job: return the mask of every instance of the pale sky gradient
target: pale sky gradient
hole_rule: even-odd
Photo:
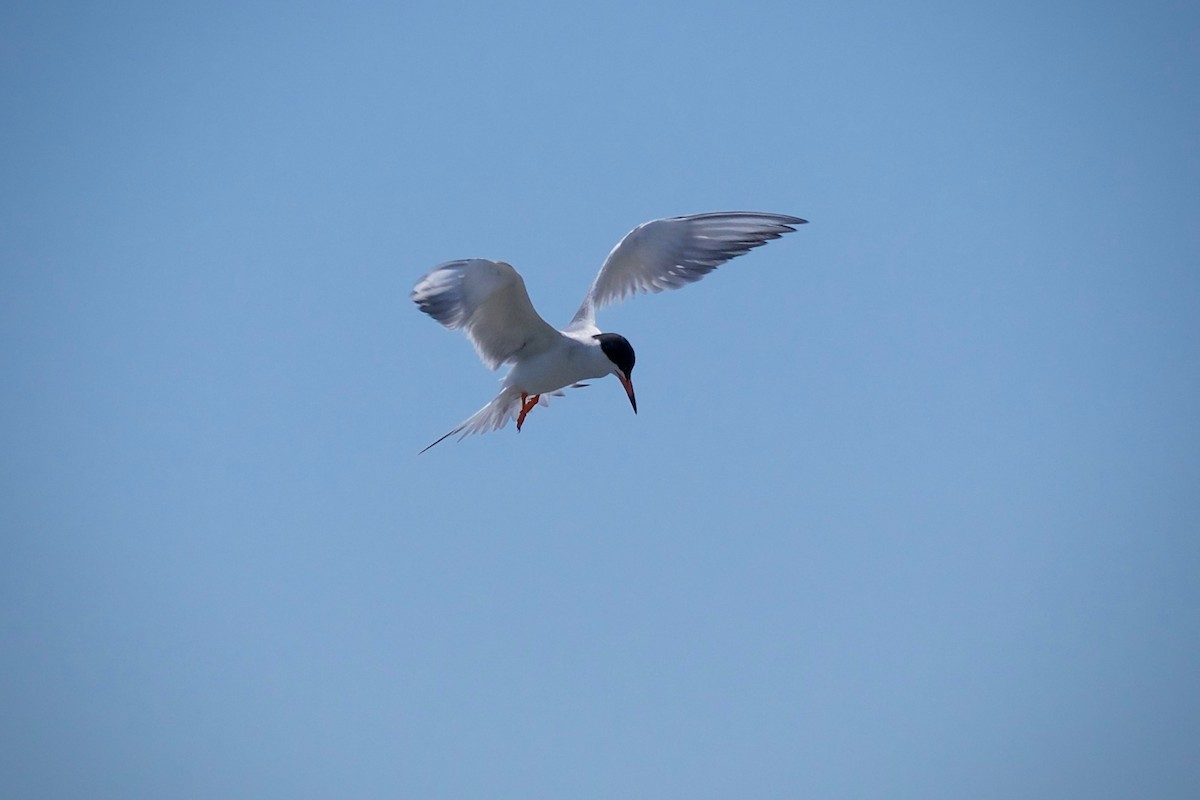
[[[1200,21],[1195,3],[383,3],[16,3],[0,13],[0,797],[23,798],[921,798],[1191,798],[1200,797]],[[638,416],[611,377],[534,411],[525,427],[415,453],[485,403],[497,387],[462,337],[439,328],[407,300],[413,282],[441,260],[480,256],[514,263],[549,321],[567,322],[607,251],[635,224],[657,217],[729,208],[796,214],[812,222],[681,291],[636,299],[599,316],[637,348]]]

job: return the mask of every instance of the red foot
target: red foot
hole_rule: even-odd
[[[518,417],[516,426],[518,431],[520,431],[527,415],[531,409],[539,403],[540,395],[529,396],[525,392],[521,392],[522,407]]]

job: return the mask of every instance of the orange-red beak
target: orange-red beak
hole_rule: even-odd
[[[617,371],[616,373],[624,388],[627,394],[634,412],[636,415],[637,411],[637,406],[634,389],[630,378],[620,371]]]

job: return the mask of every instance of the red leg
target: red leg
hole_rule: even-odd
[[[529,396],[525,392],[521,392],[522,407],[517,420],[517,430],[520,431],[527,415],[531,409],[539,403],[540,395]]]

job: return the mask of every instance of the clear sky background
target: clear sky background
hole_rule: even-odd
[[[0,796],[16,798],[1198,798],[1200,787],[1200,18],[1194,3],[453,3],[68,3],[12,1],[0,16]],[[444,259],[481,256],[513,262],[548,320],[565,324],[609,248],[635,224],[658,217],[732,208],[798,214],[812,223],[679,292],[638,298],[599,316],[637,348],[638,416],[611,377],[534,411],[526,427],[416,452],[484,404],[498,387],[464,340],[417,312],[407,295],[420,275]]]

